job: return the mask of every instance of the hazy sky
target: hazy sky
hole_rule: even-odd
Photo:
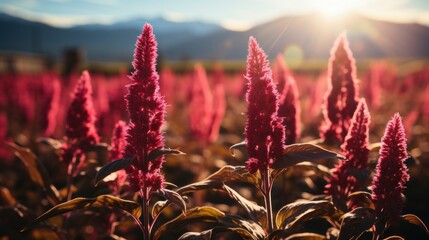
[[[124,20],[133,17],[147,17],[164,16],[171,20],[181,21],[186,20],[200,20],[219,23],[230,29],[245,29],[259,23],[265,22],[284,15],[309,13],[314,12],[322,12],[334,16],[345,10],[350,10],[379,19],[400,22],[418,22],[429,26],[429,0],[301,0],[297,1],[285,0],[19,0],[18,0],[1,0],[0,9],[7,13],[32,19],[36,19],[55,26],[70,26],[89,22],[108,23],[119,20]]]

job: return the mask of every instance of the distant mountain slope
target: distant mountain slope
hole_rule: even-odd
[[[107,30],[130,29],[141,29],[143,24],[146,22],[150,22],[158,33],[181,32],[190,32],[196,36],[200,36],[215,32],[223,29],[220,25],[199,21],[184,21],[178,22],[170,21],[162,17],[158,17],[154,18],[137,18],[129,20],[124,21],[120,21],[112,24],[94,24],[80,25],[72,28],[77,29],[89,29],[93,30],[102,29]]]
[[[224,30],[221,26],[214,24],[195,21],[193,22],[172,22],[162,18],[146,19],[136,19],[117,23],[110,25],[93,24],[87,25],[83,25],[70,28],[57,28],[42,23],[34,22],[0,13],[0,50],[7,51],[13,51],[34,52],[47,54],[57,58],[61,56],[63,49],[71,47],[78,47],[85,50],[86,58],[90,60],[119,61],[131,61],[135,42],[145,22],[149,22],[153,25],[160,49],[165,48],[191,39],[209,34],[213,32]]]
[[[416,57],[429,58],[429,27],[417,24],[405,24],[380,21],[370,19],[354,14],[350,14],[346,17],[338,20],[332,19],[327,19],[321,15],[312,14],[310,15],[284,17],[255,27],[245,32],[229,32],[215,33],[188,41],[179,48],[173,46],[167,50],[169,58],[178,59],[184,56],[193,59],[245,59],[247,52],[247,44],[249,36],[254,36],[271,58],[280,53],[284,52],[288,46],[295,45],[300,47],[303,57],[307,59],[327,59],[331,48],[335,39],[342,31],[346,30],[353,53],[358,58],[403,57]]]
[[[89,61],[131,61],[136,37],[140,32],[143,24],[147,21],[152,23],[157,37],[160,54],[166,59],[230,59],[245,60],[247,53],[247,45],[249,36],[254,36],[272,59],[278,54],[283,52],[290,46],[294,46],[304,59],[327,59],[331,48],[335,39],[342,31],[346,30],[355,57],[360,58],[399,57],[412,58],[429,58],[429,27],[417,24],[403,24],[374,20],[354,14],[348,14],[346,18],[328,20],[321,15],[315,14],[283,17],[260,25],[243,32],[236,32],[227,30],[218,25],[196,21],[179,23],[168,21],[162,18],[144,19],[137,19],[115,23],[110,25],[91,24],[78,26],[71,28],[56,28],[41,23],[29,21],[4,14],[0,14],[0,51],[18,51],[44,53],[59,58],[66,47],[78,47],[84,50]]]

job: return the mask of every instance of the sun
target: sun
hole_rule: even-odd
[[[358,4],[358,2],[354,1],[331,0],[327,0],[317,5],[317,11],[327,18],[340,18],[348,14],[348,13],[356,8]]]

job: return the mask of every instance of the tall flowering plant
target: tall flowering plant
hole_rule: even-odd
[[[295,79],[291,74],[287,68],[282,55],[278,55],[276,59],[277,72],[276,76],[277,84],[279,91],[280,96],[279,101],[278,115],[283,119],[283,124],[285,128],[285,143],[289,145],[297,142],[300,134],[300,123],[301,119],[300,116],[301,110],[299,100],[299,94]]]
[[[126,123],[123,121],[118,121],[115,125],[112,135],[109,153],[109,158],[111,162],[118,159],[122,158],[123,156],[124,149],[126,145]],[[116,177],[114,181],[109,185],[112,189],[113,194],[117,196],[119,195],[122,187],[125,182],[127,176],[124,170],[119,170],[121,171],[116,172]]]
[[[263,178],[263,189],[267,210],[269,225],[269,232],[273,227],[271,205],[271,191],[272,183],[269,173],[269,169],[274,162],[283,155],[285,130],[282,124],[282,120],[278,115],[278,102],[279,96],[272,78],[272,73],[269,67],[269,63],[264,52],[259,46],[255,39],[252,36],[249,41],[246,76],[248,83],[248,90],[246,94],[246,100],[248,104],[247,113],[247,118],[245,132],[245,139],[249,156],[247,162],[247,169],[252,173],[260,172]]]
[[[151,232],[156,220],[162,211],[155,212],[151,222],[149,204],[153,194],[158,194],[170,200],[184,211],[186,210],[185,202],[178,193],[164,188],[165,184],[164,177],[161,170],[165,154],[183,154],[179,151],[164,148],[164,141],[161,128],[164,123],[165,107],[165,102],[159,91],[158,74],[155,67],[157,54],[157,43],[150,24],[145,24],[143,30],[136,43],[133,65],[135,70],[130,77],[131,83],[127,85],[128,91],[125,97],[130,120],[127,126],[122,121],[116,125],[113,135],[109,154],[111,158],[118,158],[103,166],[98,172],[95,180],[97,184],[103,180],[111,174],[118,171],[116,181],[113,185],[113,193],[118,196],[120,185],[125,182],[124,173],[120,170],[125,170],[131,192],[139,195],[140,203],[122,199],[117,196],[109,195],[101,195],[94,198],[76,198],[56,206],[39,217],[33,222],[40,222],[53,216],[77,209],[88,208],[100,208],[105,207],[118,208],[128,212],[135,219],[143,234],[143,240],[151,240]],[[85,150],[87,146],[98,142],[98,138],[92,125],[96,118],[92,115],[92,103],[87,99],[91,92],[89,85],[89,76],[85,71],[79,83],[68,114],[67,133],[68,142],[74,143],[77,149]],[[76,153],[64,147],[63,156],[64,161],[75,159]]]
[[[401,221],[405,221],[418,226],[428,234],[429,232],[426,226],[417,216],[410,214],[400,215],[406,199],[403,193],[406,183],[409,179],[408,169],[405,162],[408,158],[405,130],[400,116],[397,112],[387,124],[384,134],[381,140],[381,147],[379,153],[379,157],[374,176],[372,180],[371,194],[364,191],[357,191],[350,194],[348,198],[354,208],[341,217],[341,227],[338,239],[354,239],[370,229],[374,240],[382,239],[384,232],[389,226],[397,224]],[[363,160],[367,153],[363,150],[354,152],[354,156],[361,156]],[[358,166],[366,166],[366,161],[357,161]],[[361,146],[362,141],[354,143],[358,146]],[[353,181],[351,185],[356,190],[356,186]],[[403,239],[400,237],[396,236],[391,239]],[[361,107],[361,103],[359,103],[358,112]],[[367,141],[360,137],[356,139]],[[345,185],[340,183],[339,185]]]
[[[369,132],[370,116],[365,99],[360,99],[358,106],[353,116],[349,130],[344,142],[341,146],[343,154],[347,160],[345,161],[341,161],[335,168],[331,178],[326,186],[325,193],[332,195],[334,200],[341,202],[340,206],[344,206],[348,196],[352,193],[357,191],[364,190],[364,183],[366,179],[360,179],[366,175],[361,172],[366,172],[369,156],[369,151],[368,147],[369,143]]]
[[[161,96],[159,90],[159,77],[156,69],[157,45],[151,24],[146,24],[141,35],[137,39],[134,57],[133,66],[135,70],[130,77],[131,82],[127,87],[129,93],[125,96],[130,120],[128,126],[124,153],[124,157],[136,157],[132,163],[126,170],[128,175],[131,188],[135,191],[141,193],[143,198],[148,199],[151,191],[155,191],[164,187],[164,178],[160,171],[164,160],[163,155],[154,159],[149,159],[149,155],[153,150],[164,147],[164,140],[161,128],[164,123],[165,107],[165,101]]]
[[[190,87],[189,99],[189,117],[190,127],[192,134],[195,139],[199,141],[200,146],[204,147],[209,141],[210,133],[210,128],[212,123],[213,109],[213,94],[210,88],[206,72],[202,64],[198,63],[194,67],[194,71],[192,77],[192,84],[188,87]]]
[[[356,109],[358,101],[356,96],[358,95],[355,62],[345,34],[343,32],[337,39],[331,51],[331,55],[328,66],[328,81],[329,87],[327,95],[325,97],[325,106],[323,112],[325,121],[321,128],[321,136],[324,141],[328,143],[342,143],[348,131],[353,114]]]
[[[378,220],[384,230],[384,223],[392,224],[399,220],[404,203],[404,199],[402,195],[406,183],[409,179],[408,169],[404,162],[408,157],[405,130],[400,116],[397,112],[386,126],[385,132],[382,138],[382,144],[380,150],[380,156],[376,168],[376,172],[372,182],[372,196],[379,219]],[[381,233],[379,228],[376,233]]]
[[[71,193],[70,189],[72,182],[72,178],[77,174],[84,163],[85,157],[85,152],[89,150],[94,146],[99,143],[99,137],[95,125],[96,118],[92,98],[92,89],[90,76],[88,72],[84,71],[82,74],[75,87],[71,102],[66,114],[65,139],[62,146],[60,159],[67,165],[68,182],[67,183],[67,199],[71,200]]]

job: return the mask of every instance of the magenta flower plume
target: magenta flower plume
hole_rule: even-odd
[[[257,170],[264,172],[271,166],[274,161],[280,157],[283,151],[285,130],[282,124],[282,120],[277,114],[279,97],[274,83],[272,78],[272,74],[267,57],[254,38],[250,36],[247,63],[246,78],[248,82],[248,90],[246,94],[246,99],[248,104],[247,113],[247,118],[245,131],[245,135],[249,157],[247,163],[247,167],[250,172],[254,174]]]
[[[213,72],[214,81],[213,92],[213,105],[212,122],[210,127],[209,138],[209,142],[214,142],[217,138],[219,134],[219,130],[223,119],[226,108],[225,91],[223,80],[224,76],[223,71],[220,65],[216,65]]]
[[[110,161],[114,161],[118,159],[122,158],[126,143],[126,123],[123,121],[118,121],[115,126],[113,132],[111,139],[110,151],[109,152]],[[124,170],[121,170],[116,172],[116,178],[114,182],[111,186],[113,190],[116,195],[119,194],[120,190],[126,179],[126,174]]]
[[[111,140],[111,146],[109,153],[110,161],[113,161],[122,158],[122,155],[125,148],[126,142],[126,123],[123,121],[118,121],[115,125],[112,135]]]
[[[61,85],[59,80],[55,79],[52,83],[52,93],[49,110],[47,114],[47,126],[45,130],[45,134],[46,136],[50,136],[54,134],[57,124],[57,116],[60,109],[61,93]]]
[[[201,146],[205,146],[209,141],[210,133],[210,129],[212,125],[213,119],[213,97],[208,81],[205,69],[200,63],[196,63],[194,67],[193,80],[193,84],[189,86],[190,88],[190,99],[189,108],[190,126],[193,137],[198,140]]]
[[[99,137],[95,125],[96,117],[93,105],[91,81],[88,71],[84,71],[78,81],[74,91],[71,103],[66,114],[66,125],[65,130],[66,138],[69,144],[73,145],[77,144],[78,148],[84,151],[89,147],[99,142]]]
[[[331,56],[328,67],[329,90],[325,98],[325,108],[323,112],[325,118],[325,122],[321,130],[321,136],[324,141],[330,143],[339,142],[343,142],[348,130],[352,116],[357,106],[357,94],[355,61],[351,51],[345,34],[343,32],[337,39],[334,46],[331,51]]]
[[[151,25],[146,23],[140,36],[138,37],[134,54],[133,66],[135,70],[130,77],[131,83],[127,85],[128,93],[125,97],[130,120],[128,126],[126,139],[127,141],[124,152],[124,157],[136,157],[130,166],[126,169],[131,187],[134,191],[138,191],[142,189],[149,189],[144,193],[148,194],[151,190],[155,191],[163,187],[164,179],[160,171],[164,159],[162,156],[155,159],[149,159],[148,157],[151,152],[156,149],[164,146],[164,140],[161,128],[164,123],[165,107],[165,102],[163,98],[160,94],[159,85],[159,77],[156,70],[157,44]]]
[[[365,170],[368,164],[369,154],[368,143],[369,145],[369,132],[370,116],[366,102],[362,97],[359,102],[356,110],[353,116],[349,130],[344,142],[341,147],[343,154],[346,157],[347,161],[342,161],[337,165],[329,182],[326,186],[325,193],[332,195],[336,199],[340,199],[344,201],[350,193],[361,190],[364,188],[358,178],[359,170]]]
[[[299,137],[300,133],[300,112],[299,95],[295,80],[291,74],[288,70],[284,61],[283,56],[279,55],[276,60],[277,66],[277,80],[279,88],[277,89],[282,89],[280,93],[279,105],[278,112],[278,116],[283,118],[283,124],[285,128],[285,144],[291,144],[296,143]]]
[[[405,188],[405,184],[409,180],[409,176],[407,172],[407,167],[404,162],[408,158],[405,132],[400,115],[397,112],[388,123],[381,141],[382,143],[380,151],[380,156],[376,168],[376,172],[372,182],[372,198],[375,204],[377,211],[388,221],[397,221],[402,211],[404,203],[402,193]]]

